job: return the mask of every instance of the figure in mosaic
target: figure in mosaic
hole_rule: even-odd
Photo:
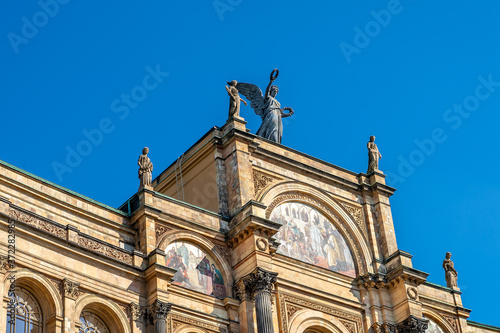
[[[368,164],[368,169],[367,174],[369,174],[379,169],[378,167],[379,163],[379,158],[383,158],[379,151],[377,146],[374,141],[375,141],[375,136],[370,136],[370,140],[367,144],[369,160]]]
[[[283,131],[282,126],[282,118],[291,116],[294,112],[292,108],[288,107],[281,108],[281,104],[275,98],[279,90],[273,83],[277,78],[279,73],[278,69],[274,69],[271,73],[270,77],[270,81],[263,96],[261,89],[254,84],[244,83],[237,83],[236,86],[237,90],[250,101],[250,105],[254,110],[254,112],[262,118],[262,123],[256,134],[262,137],[281,144],[282,135]],[[289,111],[287,113],[283,111]]]
[[[447,285],[448,288],[458,287],[457,282],[457,271],[455,270],[453,261],[451,259],[451,254],[452,253],[448,252],[446,254],[446,258],[443,262],[443,267],[445,271],[445,277]]]
[[[145,147],[144,149],[143,147],[142,155],[139,156],[138,163],[139,167],[138,174],[140,181],[140,185],[143,186],[145,185],[150,186],[152,181],[152,179],[153,163],[152,163],[147,155],[149,152],[149,148]]]
[[[237,81],[235,80],[228,82],[228,86],[226,86],[226,89],[230,98],[229,114],[229,118],[232,118],[234,116],[239,117],[240,109],[240,103],[242,102],[246,105],[248,105],[246,101],[241,99],[237,88],[236,89]]]

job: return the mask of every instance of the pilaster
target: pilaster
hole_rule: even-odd
[[[79,294],[79,285],[81,284],[75,282],[65,278],[62,282],[63,286],[63,296],[64,318],[64,324],[63,333],[73,333],[77,330],[76,328],[74,319],[76,314],[75,311],[75,303],[77,298]]]

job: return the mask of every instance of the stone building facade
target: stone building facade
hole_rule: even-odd
[[[143,186],[119,208],[112,208],[35,176],[4,162],[0,162],[0,217],[1,291],[4,296],[0,316],[0,332],[19,332],[26,325],[26,332],[82,332],[119,333],[258,332],[303,333],[310,332],[361,333],[398,332],[462,333],[500,332],[499,328],[467,321],[470,310],[463,307],[460,290],[426,282],[427,274],[413,267],[410,254],[398,249],[389,200],[395,190],[385,184],[383,173],[355,173],[248,133],[243,118],[231,118],[222,128],[214,127],[148,186]],[[13,326],[13,301],[18,308]]]

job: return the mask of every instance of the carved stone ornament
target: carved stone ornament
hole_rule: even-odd
[[[167,315],[170,310],[172,306],[172,304],[160,301],[161,300],[157,300],[152,304],[151,308],[151,312],[154,317],[154,319],[166,319]]]
[[[428,327],[429,320],[410,315],[409,317],[402,322],[396,325],[398,333],[425,333],[425,332]]]
[[[167,227],[158,223],[155,224],[155,229],[157,244],[158,245],[160,241],[160,237],[166,233],[174,229]]]
[[[202,328],[211,332],[226,332],[228,331],[224,328],[219,326],[211,325],[207,323],[194,319],[181,316],[180,315],[172,314],[172,318],[173,326],[176,328],[180,326],[182,325],[180,324],[186,324]]]
[[[258,240],[257,238],[256,244],[257,248],[261,251],[266,251],[267,249],[267,241],[265,239],[259,238]]]
[[[60,238],[66,239],[67,234],[66,229],[52,222],[53,221],[46,220],[41,217],[39,218],[32,215],[24,212],[20,210],[12,208],[9,213],[10,217],[14,219],[22,222],[27,224],[32,227],[46,232]]]
[[[76,300],[80,294],[79,289],[80,284],[69,280],[64,278],[63,283],[64,296],[71,299]]]
[[[0,273],[5,273],[14,267],[13,261],[8,259],[8,256],[0,256]]]
[[[132,259],[132,255],[97,241],[83,235],[78,235],[77,242],[80,246],[96,252],[117,260],[124,262],[126,264],[132,265],[133,260]]]
[[[267,175],[259,171],[254,169],[253,172],[254,193],[256,195],[271,183],[277,180],[277,179]]]
[[[134,321],[141,321],[142,319],[142,313],[140,307],[137,303],[132,302],[132,303],[129,304],[129,312],[130,310],[131,319]]]
[[[416,288],[412,287],[411,287],[407,289],[407,294],[410,299],[417,300],[418,296],[418,292]]]

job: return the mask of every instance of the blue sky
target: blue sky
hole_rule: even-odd
[[[414,267],[429,273],[429,281],[445,285],[442,261],[446,252],[452,251],[465,308],[473,309],[470,319],[500,326],[500,318],[485,284],[500,273],[499,252],[500,181],[496,173],[500,161],[497,135],[500,105],[500,38],[499,3],[493,2],[403,0],[379,1],[313,1],[305,2],[245,0],[141,2],[124,0],[101,3],[61,0],[58,7],[34,1],[9,1],[0,15],[2,40],[0,44],[1,98],[3,144],[0,159],[116,208],[138,189],[136,160],[143,146],[149,146],[156,176],[213,126],[223,126],[227,116],[228,97],[223,85],[231,79],[266,86],[271,69],[280,68],[278,101],[296,112],[285,124],[282,144],[356,172],[365,172],[367,164],[366,141],[373,134],[383,156],[379,166],[388,176],[387,183],[399,189],[391,199],[399,248],[413,254]],[[255,134],[261,119],[245,106],[241,113]],[[97,127],[104,133],[90,147],[80,144]],[[65,160],[69,150],[78,148],[88,155],[71,161],[71,169]],[[144,82],[144,77],[156,72],[156,80]],[[132,92],[137,100],[125,100]],[[65,164],[69,169],[53,169]]]

